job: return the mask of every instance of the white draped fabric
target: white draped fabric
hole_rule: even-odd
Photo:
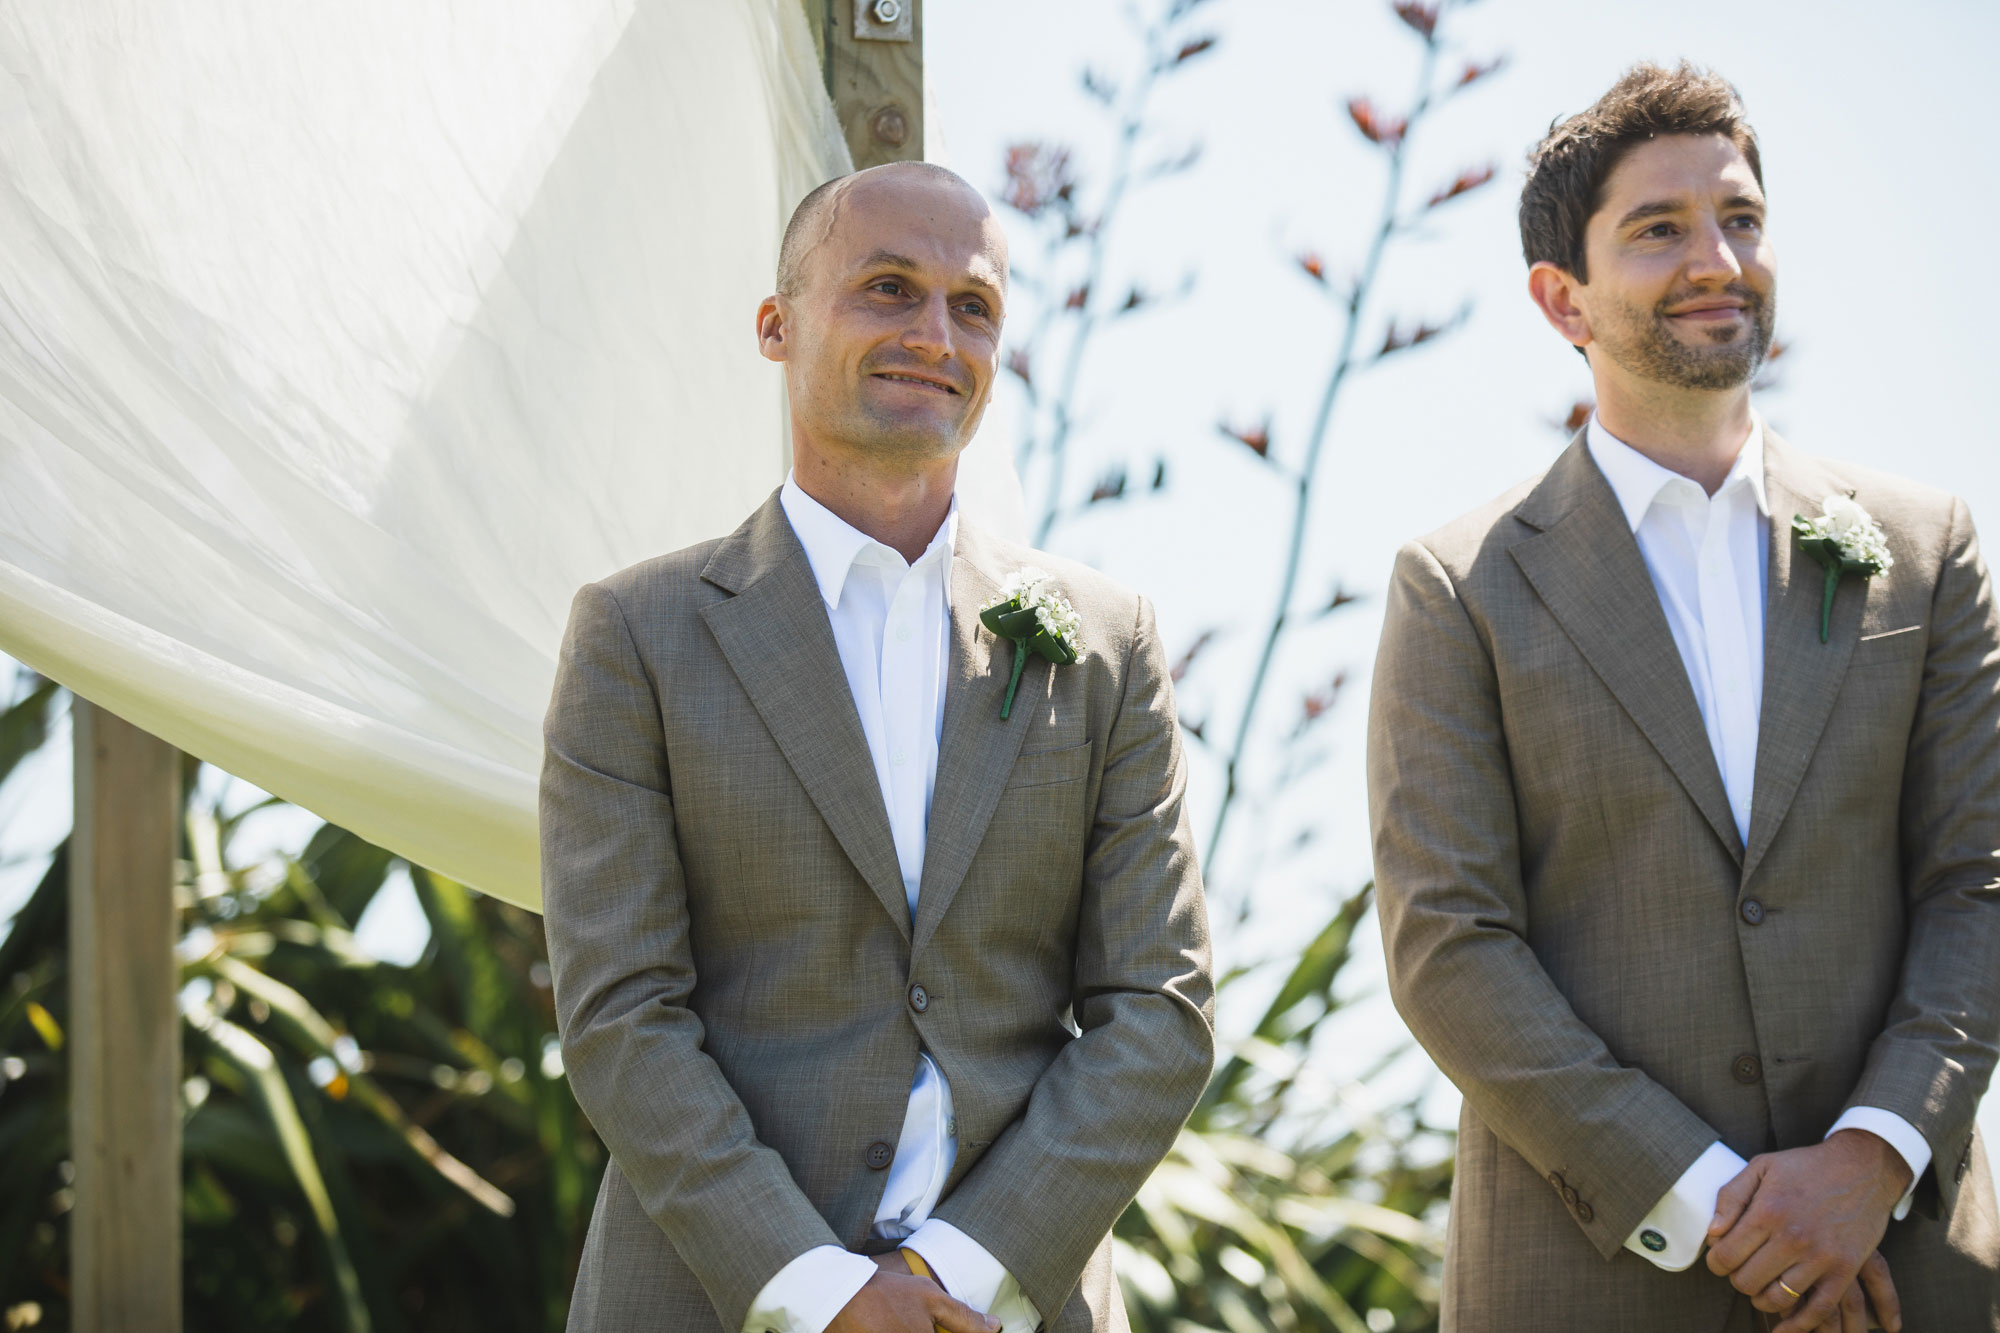
[[[392,0],[245,5],[218,0],[36,0],[0,11],[0,649],[173,743],[420,863],[513,901],[538,906],[534,807],[541,717],[570,596],[578,585],[638,559],[728,530],[782,479],[785,457],[779,375],[754,353],[753,307],[770,286],[781,222],[805,189],[848,167],[798,0],[491,0],[455,6]],[[1009,476],[970,490],[996,493],[1005,526]]]

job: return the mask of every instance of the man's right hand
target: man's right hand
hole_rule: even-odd
[[[882,1267],[848,1303],[827,1327],[826,1333],[932,1333],[934,1327],[947,1333],[999,1333],[1000,1323],[952,1297],[932,1280]]]

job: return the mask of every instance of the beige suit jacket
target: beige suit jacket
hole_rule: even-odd
[[[1447,1329],[1720,1329],[1748,1311],[1706,1266],[1669,1274],[1620,1247],[1641,1219],[1714,1139],[1745,1155],[1817,1142],[1848,1105],[1884,1107],[1915,1125],[1934,1152],[1909,1220],[1891,1224],[1884,1246],[1913,1333],[1994,1328],[2000,1225],[1973,1114],[1994,1067],[2000,1011],[2000,625],[1964,504],[1900,479],[1808,457],[1766,434],[1771,524],[1763,701],[1747,847],[1738,835],[1691,687],[1631,530],[1580,436],[1544,476],[1401,551],[1395,566],[1370,710],[1369,778],[1380,908],[1393,996],[1414,1033],[1465,1095],[1447,1251]],[[1840,583],[1826,643],[1820,641],[1823,569],[1796,547],[1789,521],[1849,492],[1884,526],[1896,564],[1886,576]]]
[[[861,1249],[882,1194],[922,1044],[953,1088],[960,1152],[936,1213],[980,1243],[1015,1276],[1053,1330],[1124,1329],[1107,1232],[1177,1134],[1212,1070],[1209,938],[1184,799],[1184,770],[1168,670],[1147,604],[1090,570],[996,540],[961,521],[952,573],[945,717],[916,918],[912,923],[886,812],[819,590],[775,495],[731,536],[635,566],[577,594],[546,724],[541,815],[546,922],[564,1061],[578,1100],[612,1151],[572,1299],[571,1329],[738,1333],[755,1294],[789,1260],[821,1243]],[[1049,568],[1081,616],[1086,651],[1073,666],[1029,665],[1009,720],[998,717],[1015,650],[978,625],[977,613],[1013,568]]]

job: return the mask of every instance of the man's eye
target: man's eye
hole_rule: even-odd
[[[1754,215],[1743,214],[1730,218],[1730,225],[1745,229],[1755,229],[1761,226],[1761,219]]]
[[[892,279],[882,279],[871,285],[873,290],[883,291],[893,294],[901,294],[903,287],[900,281]]]
[[[1641,233],[1641,237],[1665,237],[1672,234],[1673,229],[1670,223],[1658,223],[1647,228]]]
[[[989,312],[983,302],[974,300],[961,303],[959,310],[976,316],[983,317]]]

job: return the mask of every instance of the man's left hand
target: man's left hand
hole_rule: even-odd
[[[1709,1233],[1708,1267],[1749,1297],[1758,1310],[1787,1315],[1773,1333],[1805,1333],[1832,1320],[1838,1328],[1840,1301],[1885,1233],[1890,1214],[1910,1182],[1909,1166],[1885,1140],[1863,1130],[1843,1130],[1817,1145],[1757,1156],[1719,1194]]]

